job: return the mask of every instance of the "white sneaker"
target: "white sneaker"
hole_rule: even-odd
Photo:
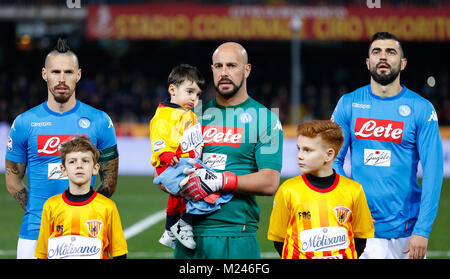
[[[194,249],[196,248],[196,244],[193,237],[194,237],[193,230],[192,226],[180,219],[177,223],[170,228],[171,231],[180,242],[186,247],[190,249]]]
[[[159,240],[159,244],[160,243],[170,248],[175,249],[175,245],[176,239],[175,235],[170,231],[166,230],[165,231]]]

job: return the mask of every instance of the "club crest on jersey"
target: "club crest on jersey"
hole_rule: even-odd
[[[56,228],[57,233],[62,234],[64,231],[64,226],[62,225],[57,225]]]
[[[78,126],[82,128],[86,129],[90,127],[91,123],[90,119],[89,119],[86,117],[81,117],[78,121]]]
[[[412,110],[411,111],[411,107],[407,105],[401,105],[400,107],[399,105],[398,112],[401,116],[406,117],[410,115]]]
[[[240,122],[244,124],[248,124],[248,123],[252,122],[253,118],[253,116],[249,113],[245,112],[243,113],[239,116]]]
[[[97,220],[89,220],[85,223],[88,229],[89,233],[92,237],[96,237],[100,234],[103,223],[101,221]]]
[[[338,206],[340,207],[335,207],[333,210],[335,211],[337,220],[340,225],[344,225],[348,219],[350,215],[351,211],[351,210],[343,206]]]

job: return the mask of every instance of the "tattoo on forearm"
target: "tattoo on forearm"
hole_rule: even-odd
[[[6,165],[5,170],[7,174],[15,175],[17,176],[21,179],[23,179],[25,173],[26,165],[27,164],[14,162],[12,161],[6,160]]]
[[[114,159],[104,163],[101,163],[101,166],[99,172],[100,177],[101,181],[96,191],[108,197],[111,197],[115,191],[117,185],[118,171],[118,158]]]
[[[5,165],[6,185],[9,192],[12,196],[19,204],[25,211],[28,199],[28,190],[24,184],[23,179],[25,175],[27,163],[19,163],[11,161],[6,159],[5,161]]]
[[[25,188],[23,188],[23,189],[14,193],[13,196],[14,198],[24,210],[26,209],[28,198],[28,190]]]

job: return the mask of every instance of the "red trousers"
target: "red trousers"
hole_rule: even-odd
[[[166,213],[169,215],[177,215],[181,216],[182,214],[186,209],[186,200],[182,197],[175,196],[170,194],[167,205]],[[168,165],[166,165],[156,168],[156,169],[157,174],[160,175],[166,168],[167,170]]]
[[[166,211],[168,215],[180,215],[181,217],[182,213],[186,210],[186,201],[183,197],[173,196],[175,195],[170,195],[168,200],[167,207]]]

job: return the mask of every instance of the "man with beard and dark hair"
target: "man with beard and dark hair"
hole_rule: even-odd
[[[400,42],[396,36],[392,34],[385,32],[379,32],[374,35],[370,43],[369,52],[369,58],[365,59],[372,78],[375,82],[375,84],[379,84],[383,86],[386,86],[392,83],[399,77],[400,71],[404,70],[406,66],[407,61],[404,57],[403,49]],[[377,45],[382,42],[385,43],[395,44],[396,48],[391,46],[386,49],[386,56],[381,58],[378,56],[382,55],[381,48]],[[400,57],[400,63],[396,63],[389,59],[394,56]],[[372,45],[376,42],[374,46]],[[384,92],[386,90],[381,90]],[[399,85],[399,82],[396,84]]]
[[[13,197],[25,211],[17,248],[17,259],[34,258],[34,253],[39,233],[43,204],[50,197],[62,193],[67,187],[67,178],[61,172],[61,160],[59,150],[60,144],[76,135],[83,135],[88,136],[94,145],[101,151],[99,172],[101,181],[97,188],[97,192],[109,197],[114,193],[117,184],[118,166],[118,157],[116,137],[113,123],[107,114],[77,100],[75,96],[75,88],[82,75],[78,63],[78,58],[70,49],[65,40],[59,39],[55,48],[46,57],[44,66],[42,70],[42,77],[47,84],[48,99],[41,104],[17,116],[11,127],[8,140],[5,162],[5,170],[6,188]],[[27,172],[28,186],[22,181]],[[95,178],[90,183],[94,184]]]
[[[188,249],[178,243],[176,244],[174,256],[179,259],[197,258],[260,258],[260,251],[256,236],[259,219],[259,209],[255,195],[273,195],[278,188],[282,163],[282,154],[283,132],[278,116],[249,96],[247,90],[247,82],[251,69],[246,51],[239,43],[228,42],[219,46],[213,53],[211,66],[214,84],[218,94],[214,99],[202,106],[199,118],[202,124],[204,143],[202,158],[204,164],[213,170],[211,171],[200,167],[191,175],[191,179],[180,192],[185,198],[197,200],[217,191],[233,193],[233,197],[218,210],[208,215],[194,215],[193,220],[193,229],[197,245],[194,250]]]
[[[437,212],[443,178],[443,152],[436,111],[432,104],[427,100],[400,83],[400,72],[405,69],[407,61],[404,57],[400,42],[394,35],[381,31],[373,36],[369,49],[369,57],[365,60],[371,75],[370,84],[342,96],[333,112],[332,119],[343,128],[345,139],[344,145],[335,161],[334,167],[339,174],[345,175],[343,167],[348,148],[351,150],[351,177],[363,186],[374,221],[375,237],[367,240],[367,245],[361,258],[410,258],[417,259],[426,257],[428,240]],[[421,162],[423,173],[422,186],[418,184],[417,174],[419,161]]]

